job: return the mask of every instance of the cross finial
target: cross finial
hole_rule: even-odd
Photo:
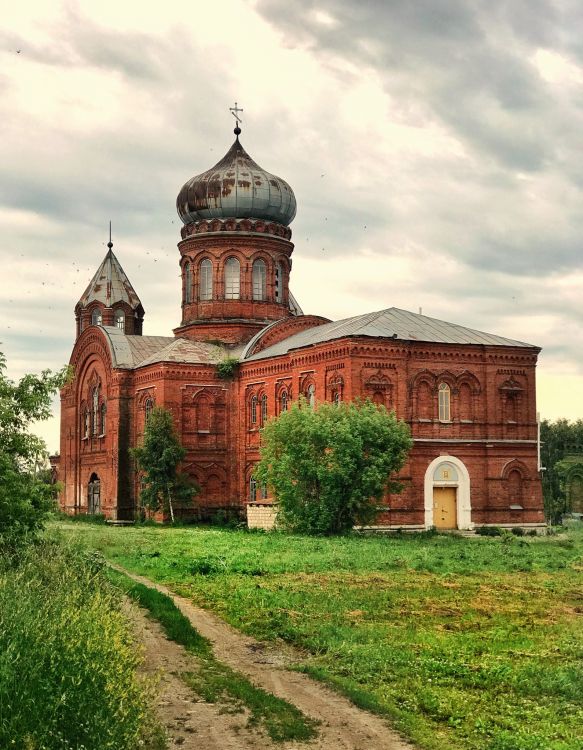
[[[238,114],[239,112],[243,112],[243,109],[238,107],[238,103],[236,101],[235,106],[228,109],[233,115],[236,121],[236,126],[233,132],[238,136],[241,132],[240,125],[242,121]]]
[[[109,241],[107,244],[108,248],[111,250],[112,246],[113,248],[112,237],[112,223],[110,219],[109,224]]]

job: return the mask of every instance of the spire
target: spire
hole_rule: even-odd
[[[108,309],[117,303],[124,302],[134,310],[141,306],[140,300],[112,249],[113,245],[111,240],[107,243],[108,252],[79,301],[80,305],[84,308],[96,301],[101,303]]]

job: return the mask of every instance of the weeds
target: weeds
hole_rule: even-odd
[[[155,589],[134,582],[126,576],[116,571],[110,571],[111,578],[129,596],[148,611],[162,626],[170,639],[182,645],[199,659],[197,671],[184,673],[180,676],[191,688],[207,702],[229,701],[236,712],[245,709],[249,710],[249,725],[262,725],[273,741],[309,740],[317,735],[315,722],[289,703],[252,684],[248,679],[214,658],[209,641],[200,635],[169,597]]]
[[[99,554],[85,554],[52,542],[25,550],[18,561],[0,570],[0,746],[48,750],[76,749],[125,750],[141,747],[163,748],[164,741],[152,718],[153,688],[137,676],[141,657],[127,621],[120,608],[120,596],[99,571]]]
[[[389,717],[394,725],[426,750],[579,750],[583,747],[583,709],[581,705],[583,620],[580,615],[583,599],[580,577],[583,566],[583,529],[573,529],[554,537],[516,537],[513,533],[470,539],[439,535],[431,536],[311,538],[298,536],[221,531],[217,529],[173,531],[125,529],[106,533],[86,528],[77,533],[123,565],[168,585],[197,604],[213,609],[232,624],[257,638],[281,638],[301,648],[305,656],[300,668],[342,690],[359,705]]]

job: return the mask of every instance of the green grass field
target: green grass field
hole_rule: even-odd
[[[123,566],[165,584],[203,606],[213,609],[239,629],[263,639],[281,638],[299,647],[304,655],[297,667],[336,686],[361,706],[387,716],[393,725],[423,748],[445,750],[583,750],[583,531],[573,529],[564,535],[546,538],[464,538],[432,536],[312,538],[211,529],[125,528],[68,524],[67,531]]]

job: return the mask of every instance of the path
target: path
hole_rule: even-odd
[[[300,655],[258,641],[239,632],[211,613],[195,606],[187,599],[173,594],[169,589],[117,566],[113,566],[139,583],[152,587],[171,597],[177,606],[199,632],[211,641],[216,658],[246,676],[255,684],[295,705],[307,715],[321,722],[319,737],[309,743],[273,743],[266,736],[244,729],[245,719],[240,715],[225,715],[216,707],[197,700],[175,674],[188,669],[188,661],[193,659],[183,648],[165,638],[158,626],[141,616],[143,636],[150,668],[163,667],[161,716],[165,724],[170,725],[170,736],[177,735],[170,747],[195,748],[202,750],[250,748],[265,750],[277,747],[283,750],[304,746],[313,750],[413,750],[413,746],[388,727],[383,719],[358,708],[343,697],[305,675],[286,670],[284,665],[302,660]],[[172,695],[177,697],[176,701],[167,702]]]

